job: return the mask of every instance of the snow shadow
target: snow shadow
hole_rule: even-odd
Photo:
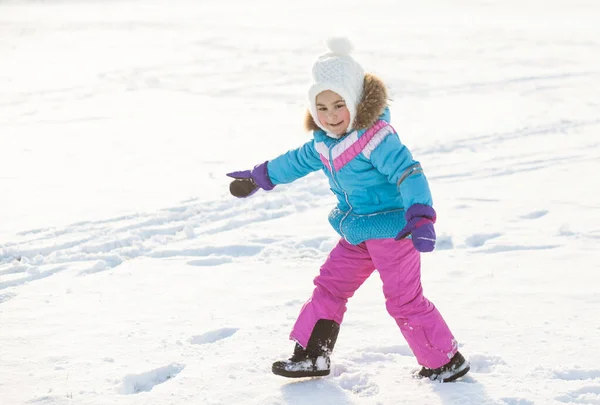
[[[28,267],[26,271],[28,275],[24,277],[3,282],[0,282],[0,290],[6,289],[6,288],[19,286],[33,281],[42,279],[64,270],[68,267],[62,265],[50,269],[45,271],[40,271],[36,266]]]
[[[0,293],[0,304],[4,303],[13,298],[17,296],[15,295],[17,294],[9,292],[7,293]]]
[[[475,380],[472,376],[468,375],[457,381],[452,383],[435,383],[433,390],[440,398],[443,404],[448,405],[452,405],[463,404],[465,398],[469,398],[470,403],[479,404],[498,404],[499,401],[490,397],[483,385]]]
[[[286,403],[297,405],[332,404],[339,405],[350,405],[353,403],[343,389],[338,385],[326,379],[320,378],[312,379],[296,381],[286,384],[281,387],[282,394],[285,399]]]

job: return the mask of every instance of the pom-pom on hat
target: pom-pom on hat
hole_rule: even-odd
[[[364,71],[361,65],[353,59],[350,55],[353,48],[351,43],[346,37],[332,37],[325,42],[329,52],[322,54],[314,64],[312,70],[312,83],[309,89],[308,94],[309,109],[315,123],[326,132],[326,130],[319,121],[317,113],[316,102],[316,96],[320,93],[326,90],[330,90],[338,94],[343,98],[350,113],[350,126],[352,126],[355,118],[357,107],[361,99],[363,89],[364,75]],[[348,127],[348,132],[352,129]]]

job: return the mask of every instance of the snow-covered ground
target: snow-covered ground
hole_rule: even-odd
[[[284,2],[272,0],[30,1],[0,1],[0,405],[142,404],[165,405],[296,404],[444,404],[600,404],[600,201],[598,194],[600,163],[600,7],[596,1],[490,1],[310,0]],[[338,239],[325,218],[335,200],[320,172],[244,201],[229,196],[226,171],[245,169],[309,140],[302,127],[308,70],[326,36],[340,32],[351,36],[364,67],[384,79],[392,92],[392,123],[427,171],[438,213],[438,249],[422,257],[425,294],[439,307],[472,363],[472,372],[460,382],[442,385],[411,378],[417,364],[385,307],[379,278],[374,274],[351,300],[333,358],[334,372],[326,378],[291,381],[270,374],[271,362],[291,355],[288,333],[303,302],[312,293],[312,278]]]

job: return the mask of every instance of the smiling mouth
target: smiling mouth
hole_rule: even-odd
[[[343,121],[340,122],[335,124],[328,124],[332,127],[336,127],[341,125],[342,123],[343,125]]]

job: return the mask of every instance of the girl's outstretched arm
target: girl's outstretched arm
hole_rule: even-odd
[[[226,175],[234,179],[230,184],[230,191],[233,196],[240,198],[244,198],[249,197],[261,189],[268,191],[273,189],[276,185],[280,184],[289,183],[323,167],[319,156],[314,147],[314,141],[310,141],[299,148],[291,150],[284,154],[279,156],[271,161],[267,161],[255,166],[252,170],[234,171]]]
[[[298,148],[285,153],[268,162],[267,170],[270,178],[274,185],[290,183],[313,172],[322,168],[323,164],[318,153],[315,148],[313,139]]]

